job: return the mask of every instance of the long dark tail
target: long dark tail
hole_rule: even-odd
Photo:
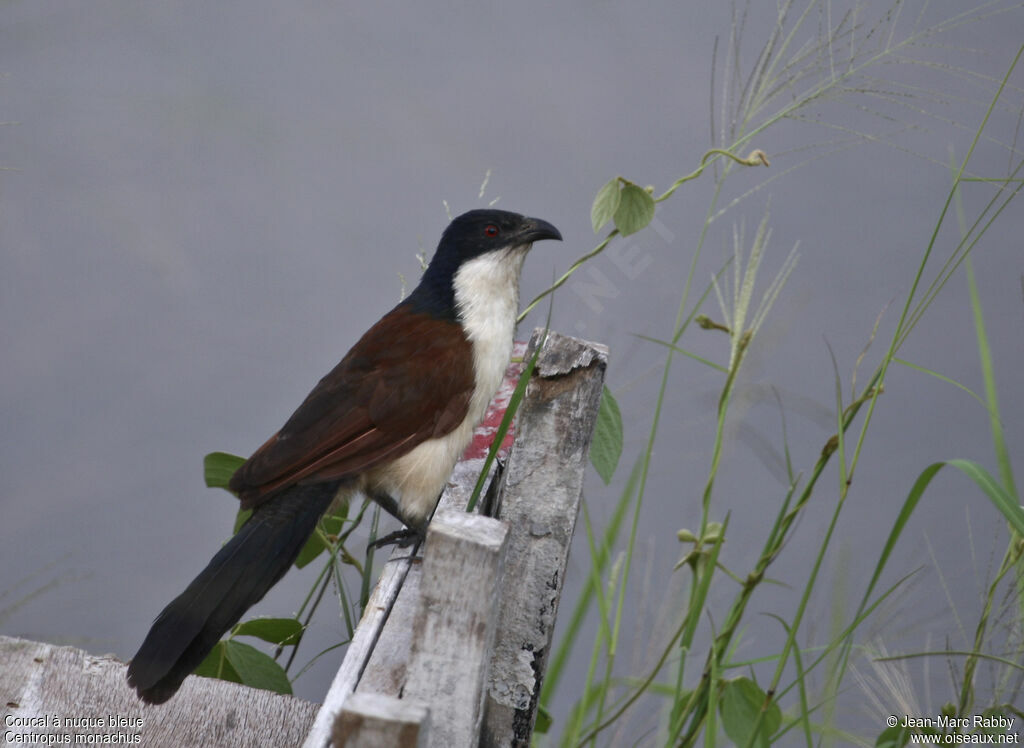
[[[199,665],[220,639],[289,569],[337,491],[338,482],[293,487],[258,508],[240,530],[213,558],[195,580],[159,614],[127,671],[127,679],[143,701],[156,704],[165,702],[175,694],[186,677]]]

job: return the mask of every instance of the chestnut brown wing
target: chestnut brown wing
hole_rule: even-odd
[[[381,462],[400,457],[425,440],[446,435],[465,419],[474,385],[471,345],[458,324],[420,314],[400,304],[370,329],[331,372],[320,381],[278,433],[261,446],[236,472],[229,485],[242,501],[243,508],[252,508],[292,484],[351,477]]]

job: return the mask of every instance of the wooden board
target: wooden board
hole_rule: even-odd
[[[517,418],[517,437],[505,471],[497,515],[510,529],[506,564],[508,582],[502,592],[495,647],[491,663],[481,746],[529,746],[561,594],[564,574],[577,517],[592,436],[602,393],[607,357],[606,348],[550,332]]]
[[[160,706],[143,705],[126,683],[126,666],[111,655],[95,656],[78,649],[0,636],[0,710],[3,714],[3,744],[48,744],[32,736],[49,735],[49,744],[101,744],[104,740],[117,744],[152,746],[212,746],[297,745],[309,730],[319,706],[299,699],[208,678],[189,677],[173,700]]]

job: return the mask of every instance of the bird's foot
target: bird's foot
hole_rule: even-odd
[[[419,532],[413,529],[406,527],[377,539],[368,545],[368,549],[378,549],[388,545],[394,545],[399,548],[407,548],[418,542],[423,540],[423,535]]]

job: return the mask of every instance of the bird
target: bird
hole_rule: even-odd
[[[511,355],[518,310],[519,280],[525,257],[535,241],[563,239],[552,223],[503,210],[476,208],[451,220],[416,288],[367,331],[332,370],[322,378],[284,425],[239,467],[228,484],[244,509],[253,509],[251,516],[190,584],[158,615],[127,670],[127,681],[144,703],[159,704],[168,701],[228,630],[283,577],[314,530],[320,516],[336,501],[347,501],[359,493],[375,501],[415,533],[422,536],[442,490],[502,380]]]

